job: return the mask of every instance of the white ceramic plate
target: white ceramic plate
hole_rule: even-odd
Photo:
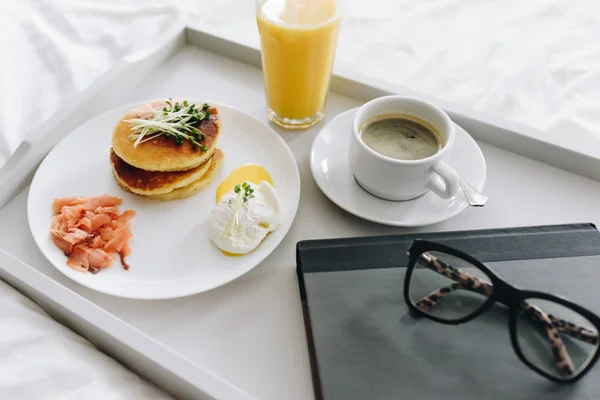
[[[36,244],[47,259],[61,272],[78,283],[103,293],[129,298],[152,299],[174,298],[195,294],[221,286],[243,275],[262,261],[277,247],[288,231],[294,219],[299,202],[300,180],[296,162],[289,148],[276,132],[258,120],[234,108],[210,102],[208,103],[218,107],[222,122],[222,129],[217,146],[225,152],[225,157],[211,184],[201,192],[187,199],[165,202],[151,200],[125,192],[114,181],[109,160],[112,130],[126,111],[142,103],[129,105],[103,114],[82,125],[65,137],[47,156],[41,164],[31,184],[28,200],[28,215],[29,225]],[[132,208],[138,213],[131,221],[133,237],[130,241],[132,253],[127,260],[131,268],[125,272],[117,259],[113,266],[96,274],[76,272],[66,265],[67,259],[49,238],[52,199],[71,196],[97,196],[105,193],[123,198],[122,210]],[[281,225],[252,252],[242,257],[227,257],[213,244],[208,235],[208,216],[215,205],[216,187],[234,168],[250,162],[264,166],[272,177],[281,207]]]
[[[352,130],[352,121],[357,109],[353,109],[339,115],[328,123],[317,136],[312,147],[310,163],[313,176],[318,186],[329,199],[341,208],[363,219],[387,225],[406,227],[422,226],[437,223],[455,216],[464,210],[468,204],[462,193],[450,199],[443,199],[430,192],[414,200],[402,202],[386,201],[373,196],[363,190],[356,182],[349,168],[348,162],[349,140]],[[479,190],[483,190],[486,177],[486,164],[482,153],[476,142],[456,123],[456,139],[454,147],[446,160],[447,164],[454,168],[461,177]]]

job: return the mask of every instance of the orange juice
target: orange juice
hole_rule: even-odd
[[[258,0],[257,13],[257,23],[261,39],[262,61],[270,120],[286,128],[307,128],[322,119],[336,49],[340,20],[339,10],[336,0]]]

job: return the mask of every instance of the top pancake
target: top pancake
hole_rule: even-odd
[[[118,123],[113,133],[112,148],[119,157],[128,164],[147,171],[162,171],[166,172],[187,170],[198,167],[213,156],[220,130],[220,121],[217,108],[210,107],[211,114],[208,120],[201,121],[196,127],[205,134],[205,139],[201,142],[208,150],[204,152],[198,148],[194,149],[191,143],[185,139],[181,145],[177,145],[175,138],[163,135],[140,144],[134,148],[134,141],[129,138],[132,133],[131,129],[132,124],[124,121],[135,118],[142,118],[154,115],[151,109],[160,110],[168,106],[164,101],[160,100],[136,108],[127,112]],[[198,108],[202,108],[202,104],[197,104]]]

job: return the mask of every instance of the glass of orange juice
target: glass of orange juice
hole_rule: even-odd
[[[257,0],[257,22],[261,40],[262,60],[269,120],[286,129],[305,129],[314,125],[322,119],[336,50],[340,21],[339,1],[335,0]]]

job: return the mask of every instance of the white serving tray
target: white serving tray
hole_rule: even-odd
[[[363,221],[337,208],[318,189],[310,173],[309,160],[310,146],[321,125],[301,133],[279,131],[294,153],[300,170],[302,189],[300,204],[296,220],[286,238],[270,257],[240,280],[206,293],[181,299],[161,301],[140,301],[115,298],[91,291],[69,280],[48,263],[37,249],[27,227],[26,214],[27,187],[38,163],[53,145],[83,121],[114,107],[145,99],[169,97],[195,97],[225,103],[246,111],[266,122],[266,106],[258,51],[190,28],[166,36],[165,41],[154,48],[126,59],[45,125],[46,136],[28,139],[0,172],[0,207],[7,203],[0,211],[0,277],[31,297],[56,318],[95,343],[100,349],[180,398],[257,399],[309,399],[313,397],[306,341],[295,270],[295,246],[298,240],[425,231],[461,230],[562,223],[600,221],[600,182],[600,159],[560,147],[565,143],[544,141],[542,132],[502,121],[424,96],[442,107],[479,142],[487,161],[488,176],[485,191],[491,200],[484,209],[470,209],[446,222],[419,229],[392,228]],[[336,69],[327,106],[327,120],[374,97],[388,93],[415,94],[401,88],[391,87]]]

